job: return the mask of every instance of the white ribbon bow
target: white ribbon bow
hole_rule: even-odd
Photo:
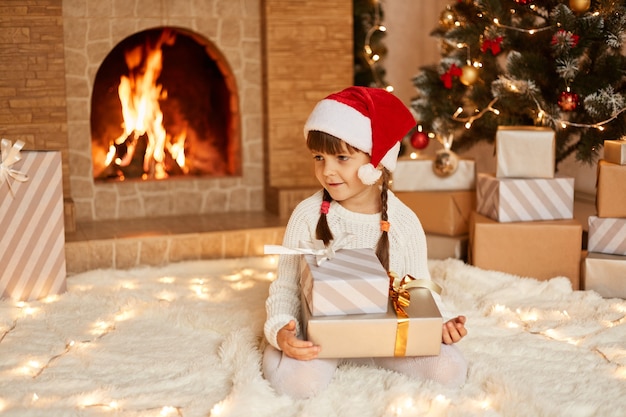
[[[9,177],[21,182],[24,182],[28,180],[28,176],[26,174],[9,167],[21,159],[20,152],[25,144],[23,141],[18,140],[12,145],[8,139],[2,139],[0,142],[0,152],[1,156],[0,169],[0,184],[6,180],[8,186],[11,194],[14,197],[13,191]]]
[[[341,234],[337,239],[332,240],[328,246],[325,246],[323,240],[305,241],[300,241],[300,248],[289,248],[279,245],[264,245],[264,254],[295,254],[299,255],[303,254],[314,255],[318,267],[327,260],[332,260],[335,256],[335,252],[346,247],[349,242],[355,237],[351,234]]]

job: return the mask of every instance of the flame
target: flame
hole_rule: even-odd
[[[163,125],[163,115],[159,102],[167,98],[167,91],[157,82],[161,73],[163,58],[162,45],[174,45],[176,35],[171,31],[164,30],[155,45],[141,45],[129,50],[125,54],[126,63],[129,71],[128,75],[121,76],[118,93],[122,108],[123,122],[123,133],[111,143],[109,150],[106,156],[105,165],[115,164],[119,167],[128,167],[137,157],[136,152],[144,147],[139,142],[142,138],[146,141],[143,159],[143,178],[149,177],[157,179],[162,179],[168,177],[166,162],[167,153],[186,173],[184,147],[186,136],[185,131],[173,138],[168,135]]]

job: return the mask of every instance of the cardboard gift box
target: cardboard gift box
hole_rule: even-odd
[[[314,255],[302,255],[301,268],[301,286],[303,295],[313,316],[324,315],[341,315],[371,313],[383,313],[387,311],[388,303],[389,279],[388,275],[378,259],[373,249],[341,249],[337,251],[332,259],[325,261],[318,265]]]
[[[498,178],[490,174],[479,173],[477,177],[476,202],[479,213],[501,222],[567,219],[573,219],[574,197],[574,177],[542,178],[529,179],[521,178]]]
[[[420,356],[439,355],[442,339],[442,329],[443,319],[429,289],[420,288],[411,290],[411,303],[405,309],[409,316],[408,323],[408,329],[400,330],[398,325],[399,319],[390,303],[387,313],[340,316],[312,316],[305,302],[302,306],[304,329],[307,339],[322,347],[319,358],[394,357],[398,342],[405,349],[404,356]],[[406,343],[402,342],[406,336]]]
[[[626,299],[626,256],[604,254],[589,252],[584,262],[583,274],[584,290],[594,290],[603,297],[608,298],[613,298],[617,297]]]
[[[579,288],[582,239],[582,226],[576,219],[546,221],[501,223],[477,213],[472,213],[470,231],[469,263],[482,269],[499,271],[519,276],[535,278],[541,280],[562,276],[569,278],[575,291]]]
[[[552,129],[545,127],[521,126],[499,126],[496,135],[496,163],[497,169],[496,176],[506,178],[553,178],[555,171],[555,133]]]
[[[611,163],[622,165],[626,165],[626,140],[622,139],[623,140],[604,140],[604,160]]]
[[[602,218],[595,216],[588,216],[588,234],[587,251],[594,252],[619,255],[626,255],[626,218]]]
[[[446,236],[427,233],[426,238],[428,255],[428,259],[437,259],[441,260],[451,258],[465,260],[467,259],[467,252],[469,236],[468,234],[457,236]]]
[[[2,296],[18,300],[32,300],[65,292],[66,288],[66,269],[62,180],[61,153],[56,151],[20,151],[21,159],[13,164],[11,168],[28,176],[25,182],[15,181],[10,177],[4,180],[0,177],[0,288]]]
[[[475,187],[475,160],[459,158],[457,169],[454,173],[446,177],[441,177],[435,174],[433,170],[433,166],[434,158],[403,159],[398,160],[393,175],[393,180],[391,186],[392,191],[427,191],[450,190],[473,190]]]
[[[396,192],[395,195],[410,208],[415,212],[419,219],[425,232],[430,233],[448,236],[456,236],[467,234],[469,230],[469,220],[471,213],[476,209],[476,192],[468,190],[461,190],[459,191],[431,191],[409,192]]]
[[[598,177],[597,182],[596,205],[598,217],[626,217],[626,165],[622,165],[611,163],[605,160],[598,160]]]

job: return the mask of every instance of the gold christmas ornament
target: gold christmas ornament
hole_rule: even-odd
[[[591,5],[591,0],[570,0],[569,5],[570,9],[576,13],[583,13],[589,10],[589,9]]]
[[[454,138],[453,134],[448,133],[448,134],[436,136],[437,140],[443,145],[443,149],[436,152],[432,167],[434,173],[440,177],[447,177],[455,173],[458,167],[459,159],[457,155],[451,150]]]
[[[454,26],[457,19],[457,18],[456,14],[449,8],[447,8],[441,13],[440,17],[439,22],[441,26],[448,28],[450,28]]]
[[[479,74],[478,69],[473,66],[469,65],[462,66],[462,73],[459,79],[461,83],[467,86],[473,85],[479,78]]]
[[[455,173],[458,167],[459,160],[457,155],[453,152],[447,149],[441,149],[435,154],[435,158],[432,165],[433,171],[437,176],[442,177],[447,177]]]

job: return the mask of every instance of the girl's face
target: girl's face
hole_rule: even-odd
[[[380,211],[380,193],[377,187],[364,184],[357,175],[359,167],[370,162],[370,156],[360,151],[350,151],[344,143],[343,148],[339,153],[328,153],[320,151],[312,151],[315,175],[320,184],[328,191],[332,198],[348,210],[361,213],[373,214]]]

